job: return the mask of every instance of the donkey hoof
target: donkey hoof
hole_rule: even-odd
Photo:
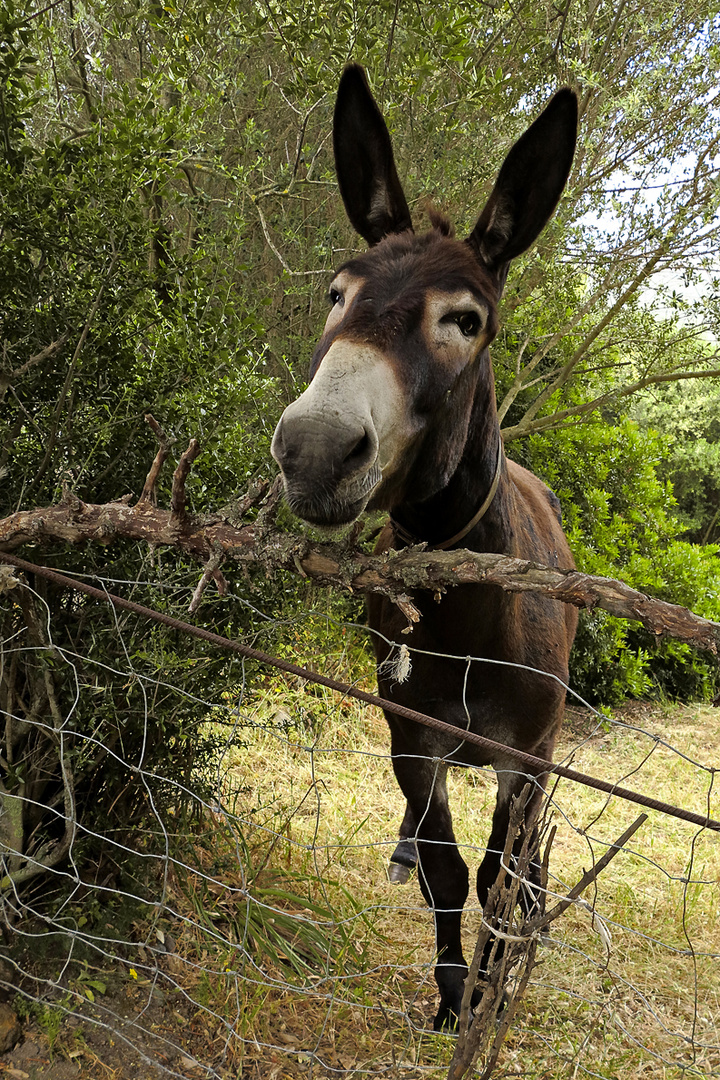
[[[391,860],[388,865],[387,874],[389,883],[401,885],[407,883],[411,874],[411,868],[408,866]]]
[[[388,880],[394,884],[405,884],[409,879],[411,872],[416,868],[418,859],[417,848],[415,842],[411,840],[401,840],[397,845],[391,857],[388,868]]]

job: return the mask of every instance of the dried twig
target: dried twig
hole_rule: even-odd
[[[159,447],[145,481],[139,500],[138,505],[144,502],[152,502],[153,506],[157,504],[157,495],[156,486],[161,469],[169,454],[171,446],[176,441],[174,437],[168,437],[156,419],[150,414],[146,414],[145,419],[153,431],[159,443]]]
[[[560,901],[548,912],[538,916],[528,924],[528,932],[532,933],[539,929],[547,926],[567,910],[595,880],[647,819],[648,815],[642,812],[638,817],[590,870],[586,872],[564,899]]]
[[[238,523],[242,520],[249,510],[262,503],[269,491],[271,483],[267,478],[252,483],[245,494],[221,508],[219,512],[222,517],[233,523]]]
[[[255,523],[257,531],[265,531],[273,527],[282,502],[284,487],[282,477],[278,474],[272,483],[264,499]]]
[[[187,449],[181,457],[173,475],[170,522],[171,526],[185,523],[188,516],[186,509],[186,493],[185,486],[192,464],[200,452],[200,446],[196,439],[192,437]]]
[[[189,608],[189,614],[194,614],[200,605],[201,600],[207,586],[211,580],[215,580],[219,593],[221,597],[227,595],[228,589],[228,584],[219,568],[223,561],[223,557],[220,552],[210,559],[206,566],[202,576],[195,589],[193,595]]]
[[[507,838],[497,879],[490,892],[483,914],[483,922],[466,982],[461,1011],[458,1040],[446,1080],[463,1080],[484,1049],[486,1054],[480,1080],[489,1080],[497,1062],[502,1044],[516,1014],[536,962],[536,955],[540,934],[572,905],[606,867],[647,819],[647,814],[641,814],[565,897],[548,912],[542,912],[514,923],[513,917],[523,883],[527,876],[531,861],[538,851],[530,846],[530,830],[526,829],[521,851],[513,857],[513,848],[524,819],[525,804],[531,787],[527,784],[519,799],[513,801]],[[545,893],[550,848],[555,834],[554,827],[550,832],[543,856],[541,870],[541,890]],[[470,1007],[472,995],[479,988],[483,996],[472,1014]],[[508,996],[506,988],[508,973],[514,968],[512,994]],[[488,970],[481,974],[481,966]]]
[[[66,374],[53,414],[50,432],[43,460],[34,479],[34,483],[38,482],[45,474],[52,458],[52,452],[55,446],[60,425],[60,419],[76,370],[81,354],[100,304],[106,286],[113,274],[120,255],[117,251],[112,255],[106,273],[97,290],[87,315],[79,338],[69,365]]]
[[[327,277],[327,270],[319,270],[297,271],[292,270],[285,258],[273,241],[264,215],[260,207],[257,196],[252,200],[258,215],[262,231],[268,246],[280,263],[284,271],[291,277],[302,277],[322,275]]]
[[[0,373],[0,400],[1,402],[7,390],[16,379],[24,375],[33,367],[44,360],[50,357],[60,349],[69,336],[69,332],[65,332],[55,341],[51,343],[39,352],[31,357],[17,369],[8,374]]]
[[[413,626],[419,622],[421,618],[421,613],[417,607],[406,593],[401,593],[392,597],[394,603],[408,620],[408,626],[401,632],[406,633],[411,632]]]

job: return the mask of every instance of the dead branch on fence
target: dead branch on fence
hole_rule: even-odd
[[[192,439],[174,473],[170,511],[153,506],[152,497],[164,459],[162,442],[139,499],[133,506],[130,494],[107,504],[86,503],[67,493],[59,503],[45,508],[18,512],[0,521],[0,550],[8,551],[25,544],[60,542],[79,544],[92,541],[108,544],[117,539],[145,542],[153,546],[166,545],[193,557],[205,567],[218,558],[245,565],[256,565],[266,572],[291,571],[317,583],[361,593],[373,592],[388,596],[405,613],[410,627],[421,618],[412,594],[424,590],[438,595],[454,586],[489,583],[511,592],[533,591],[580,608],[601,609],[617,617],[636,620],[657,637],[673,638],[717,655],[720,645],[720,624],[703,618],[683,607],[652,598],[616,580],[555,568],[494,553],[428,550],[422,545],[370,556],[355,544],[313,542],[307,533],[281,532],[274,523],[280,497],[280,483],[258,485],[221,513],[199,516],[188,513],[185,486],[192,464],[199,452],[197,441]],[[260,510],[255,523],[243,523],[242,514],[259,505]]]
[[[641,814],[565,897],[549,911],[523,916],[515,923],[514,916],[522,888],[528,888],[526,882],[531,861],[538,856],[543,840],[531,843],[529,830],[524,830],[524,839],[519,854],[513,854],[513,848],[523,824],[525,807],[531,786],[527,784],[519,798],[513,800],[508,835],[502,857],[500,870],[484,907],[482,923],[466,982],[461,1009],[458,1039],[446,1080],[460,1080],[468,1074],[481,1054],[485,1054],[480,1080],[489,1080],[497,1062],[502,1045],[516,1015],[536,963],[536,954],[541,934],[573,904],[580,903],[592,910],[580,897],[647,819],[647,814]],[[547,888],[549,856],[556,829],[545,821],[539,830],[541,838],[547,836],[542,858],[540,887],[544,895]],[[471,1010],[471,998],[478,991],[481,995],[478,1004]]]

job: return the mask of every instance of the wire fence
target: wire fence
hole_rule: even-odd
[[[248,683],[245,658],[237,657],[225,694],[212,700],[188,691],[171,668],[158,670],[130,646],[130,632],[116,608],[115,629],[124,659],[110,671],[82,649],[58,643],[52,611],[32,586],[21,578],[2,599],[28,613],[16,636],[2,642],[2,671],[30,656],[51,660],[71,690],[44,711],[3,709],[6,735],[2,805],[4,957],[0,982],[25,1020],[25,1040],[1,1059],[10,1075],[28,1075],[46,1050],[54,1052],[53,1075],[219,1077],[446,1077],[456,1040],[430,1032],[435,1005],[433,922],[415,879],[398,888],[385,875],[404,805],[392,775],[386,728],[380,712],[326,686],[308,693],[294,672]],[[608,717],[575,700],[556,759],[573,770],[598,774],[612,787],[631,785],[658,802],[694,810],[700,825],[655,810],[607,870],[540,940],[539,959],[499,1059],[497,1076],[720,1077],[720,861],[717,836],[706,823],[720,816],[714,769],[720,739],[708,709],[650,713],[639,705],[631,718]],[[636,813],[625,800],[560,776],[549,785],[548,808],[556,826],[547,889],[550,902],[563,897],[612,845]],[[129,833],[123,820],[99,830],[76,807],[73,777],[84,753],[124,770],[149,811]],[[452,770],[451,801],[461,853],[472,868],[481,860],[496,792],[492,769]],[[213,752],[182,773],[169,746],[166,768],[146,764],[150,747],[163,737],[155,726],[155,701],[176,698],[196,715],[196,734],[212,735]],[[82,705],[94,698],[93,668],[111,688],[118,711],[130,686],[141,694],[141,737],[128,745],[78,721]],[[57,778],[53,789],[30,788],[8,753],[13,731],[22,730],[27,746],[28,726],[53,758],[42,765]],[[30,845],[12,847],[13,829],[22,815],[56,822]],[[470,898],[465,915],[468,954],[481,927],[482,913]],[[347,676],[347,656],[332,658],[336,682]],[[31,627],[32,611],[42,613],[42,627]],[[118,583],[97,581],[103,594]]]

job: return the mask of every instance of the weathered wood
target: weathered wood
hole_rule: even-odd
[[[535,965],[538,937],[579,898],[647,820],[647,814],[641,814],[570,891],[566,896],[546,912],[541,912],[529,918],[522,916],[518,925],[513,925],[520,883],[526,876],[530,855],[526,845],[521,852],[509,882],[505,870],[511,863],[512,840],[517,833],[521,817],[516,813],[510,839],[504,850],[501,869],[485,909],[474,956],[466,982],[458,1039],[446,1080],[463,1080],[475,1064],[481,1052],[485,1051],[484,1067],[479,1080],[491,1080],[503,1041],[514,1019]],[[491,923],[504,934],[507,946],[502,958],[505,969],[515,968],[514,993],[503,1001],[505,982],[493,969],[482,978],[483,997],[473,1016],[470,1011],[471,994],[478,981],[480,965],[486,943],[492,931]],[[553,826],[546,846],[543,859],[543,888],[547,889],[547,871],[550,849],[555,833]],[[594,929],[597,915],[586,901],[580,901],[581,906],[592,913]]]
[[[0,549],[8,551],[26,544],[99,542],[105,544],[122,539],[175,548],[206,564],[220,555],[227,560],[264,566],[268,571],[287,570],[322,584],[363,592],[375,592],[390,596],[413,623],[417,613],[407,593],[419,589],[437,592],[464,584],[491,583],[511,592],[535,591],[580,608],[600,608],[615,616],[635,620],[658,637],[674,638],[717,655],[720,644],[720,624],[703,618],[682,607],[649,597],[617,580],[548,567],[492,553],[476,553],[465,550],[434,551],[416,547],[371,556],[356,547],[349,550],[339,544],[312,543],[309,538],[251,524],[237,525],[219,515],[200,517],[174,515],[144,499],[131,506],[128,497],[106,504],[85,503],[68,493],[60,503],[49,507],[16,513],[0,521]]]

